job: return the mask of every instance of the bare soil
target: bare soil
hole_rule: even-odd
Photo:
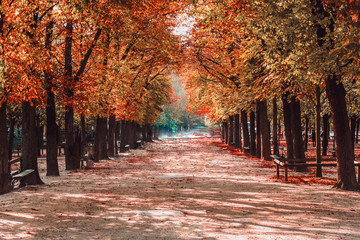
[[[39,160],[42,179],[47,184],[39,186],[28,186],[0,196],[0,239],[7,239],[240,239],[360,239],[360,193],[335,190],[329,185],[309,183],[286,183],[275,178],[275,170],[271,163],[261,161],[227,149],[217,138],[204,138],[200,139],[173,139],[151,143],[138,150],[133,150],[114,159],[100,161],[91,168],[77,171],[64,171],[64,159],[60,158],[61,177],[45,177],[45,160]]]

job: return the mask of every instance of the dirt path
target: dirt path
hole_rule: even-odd
[[[62,172],[62,177],[45,177],[43,172],[43,179],[47,184],[42,186],[28,187],[0,196],[0,239],[6,239],[236,239],[360,239],[360,194],[356,193],[333,190],[330,186],[320,185],[288,184],[273,180],[275,173],[274,169],[262,168],[260,161],[249,160],[244,156],[233,155],[212,143],[218,139],[182,140],[168,140],[147,145],[144,150],[135,150],[114,160],[102,161],[91,169],[74,172]]]

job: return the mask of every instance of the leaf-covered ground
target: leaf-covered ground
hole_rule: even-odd
[[[0,196],[0,239],[360,239],[360,193],[333,190],[330,185],[285,183],[275,178],[275,170],[269,163],[254,159],[237,152],[228,150],[217,139],[204,138],[202,139],[174,139],[148,144],[142,149],[123,154],[117,159],[105,160],[95,164],[93,168],[70,172],[64,170],[63,157],[61,161],[62,177],[45,177],[44,160],[40,161],[42,169],[41,173],[46,185],[23,188]]]

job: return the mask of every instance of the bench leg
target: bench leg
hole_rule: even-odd
[[[280,176],[279,171],[279,166],[280,165],[276,164],[276,168],[277,178],[281,177]]]
[[[285,166],[285,181],[288,182],[288,168],[289,167]]]

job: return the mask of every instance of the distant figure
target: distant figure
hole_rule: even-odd
[[[314,130],[312,130],[311,138],[313,143],[313,147],[317,146],[316,145],[316,135]]]

